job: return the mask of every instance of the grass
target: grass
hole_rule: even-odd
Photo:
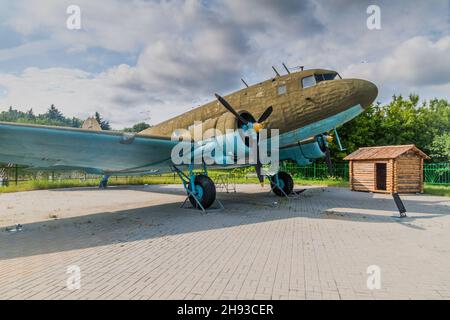
[[[8,187],[0,187],[0,193],[8,193],[25,191],[69,188],[80,187],[97,187],[99,184],[99,179],[89,179],[85,180],[79,179],[63,179],[54,181],[48,180],[33,180],[20,182],[16,185],[13,181]],[[156,184],[164,184],[175,183],[173,177],[161,177],[128,177],[114,178],[110,179],[110,185],[133,185]]]
[[[350,186],[349,182],[345,180],[336,178],[335,179],[331,178],[320,180],[301,179],[295,178],[294,180],[296,185],[305,186],[322,186],[335,187],[339,187],[346,188]]]
[[[0,193],[8,193],[24,191],[57,189],[79,187],[97,187],[99,183],[99,179],[65,179],[56,181],[46,180],[35,180],[20,182],[16,185],[12,181],[8,187],[0,187]],[[180,184],[179,178],[173,175],[165,175],[161,176],[129,177],[114,177],[110,178],[109,185],[116,185],[114,186],[127,185]],[[319,186],[338,187],[349,188],[348,181],[340,179],[331,179],[315,180],[294,178],[295,184],[299,186]],[[450,197],[450,186],[425,184],[425,193],[430,195],[445,196]],[[248,176],[239,176],[234,178],[235,184],[258,184],[259,182],[255,176],[250,175]],[[216,183],[220,183],[220,176],[224,174],[220,172],[211,172],[210,176]]]
[[[450,185],[435,185],[425,184],[424,191],[427,194],[439,196],[443,196],[450,197]]]
[[[20,181],[17,185],[12,181],[8,187],[0,187],[0,193],[9,193],[25,191],[69,188],[80,187],[97,187],[99,183],[99,179],[63,179],[61,180],[40,180]],[[162,176],[132,177],[112,177],[109,181],[109,185],[114,186],[126,185],[179,184],[180,182],[179,178],[173,175],[164,175]],[[295,178],[294,180],[297,185],[313,186],[318,185],[323,186],[344,187],[348,187],[348,182],[343,180],[337,179],[316,180],[302,179]],[[248,176],[234,177],[234,182],[237,184],[259,184],[258,179],[253,175]],[[212,172],[214,173],[210,173],[211,178],[218,183],[220,180],[219,176],[224,174]]]

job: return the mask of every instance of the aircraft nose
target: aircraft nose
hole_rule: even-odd
[[[358,80],[354,80],[355,82],[355,87],[360,103],[361,106],[365,109],[372,105],[373,101],[374,102],[378,95],[378,89],[376,85],[370,81],[357,79]]]

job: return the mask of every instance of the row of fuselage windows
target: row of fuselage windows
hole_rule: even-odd
[[[341,77],[336,73],[329,73],[325,74],[316,74],[302,78],[300,81],[301,85],[301,88],[306,88],[311,87],[322,81],[330,81],[336,79],[336,77]],[[280,85],[282,86],[278,86],[278,94],[280,95],[285,94],[287,93],[287,89],[286,85]]]

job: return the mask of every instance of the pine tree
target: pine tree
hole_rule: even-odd
[[[58,121],[64,121],[64,117],[60,111],[52,104],[48,110],[46,114],[43,115],[49,119],[49,120]]]
[[[26,114],[26,119],[29,120],[34,120],[35,118],[35,116],[32,108],[28,110]]]
[[[111,129],[110,125],[108,121],[102,119],[101,115],[97,112],[95,112],[95,118],[96,120],[99,124],[102,130],[111,130]]]

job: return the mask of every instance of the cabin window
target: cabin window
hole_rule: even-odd
[[[314,76],[309,76],[302,79],[302,87],[305,88],[311,87],[315,85],[316,84],[316,80]]]
[[[335,79],[337,75],[337,73],[328,73],[326,74],[315,74],[316,83],[317,82],[326,81],[330,81]]]
[[[278,93],[279,95],[286,94],[287,91],[286,86],[287,85],[280,85],[282,86],[278,86]]]

